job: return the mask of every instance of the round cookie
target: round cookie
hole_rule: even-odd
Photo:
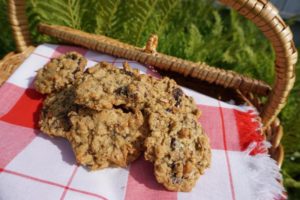
[[[70,142],[72,146],[77,162],[88,167],[93,170],[113,166],[126,167],[131,162],[138,158],[143,149],[143,143],[145,135],[144,128],[144,122],[143,115],[138,111],[134,113],[119,109],[106,109],[99,111],[92,110],[84,107],[77,112],[71,112],[69,115],[72,126],[71,131],[67,138]]]
[[[157,181],[165,186],[168,190],[177,191],[190,191],[194,186],[199,177],[210,164],[211,154],[208,138],[204,133],[195,116],[190,113],[179,113],[175,114],[165,111],[160,112],[150,113],[149,118],[149,126],[150,132],[149,136],[145,139],[145,144],[146,150],[144,155],[146,160],[148,160],[154,163],[154,171]]]
[[[153,86],[152,86],[150,99],[149,97],[147,103],[147,105],[148,111],[153,112],[160,111],[164,110],[171,113],[191,113],[198,117],[200,116],[200,112],[192,97],[186,95],[173,79],[167,78],[169,77],[164,77],[163,79],[152,81]]]
[[[45,133],[51,136],[56,136],[65,137],[66,133],[70,130],[71,126],[68,116],[68,113],[76,110],[80,106],[73,104],[74,98],[74,87],[70,86],[58,92],[50,94],[43,102],[43,106],[41,110],[40,115],[39,125],[41,130]]]
[[[133,69],[125,62],[122,70],[112,65],[104,62],[101,62],[95,66],[90,68],[85,71],[81,79],[77,80],[76,97],[75,103],[77,103],[99,111],[102,109],[110,109],[114,106],[122,105],[126,104],[133,96],[129,96],[129,86],[139,75],[139,71]]]
[[[60,90],[68,85],[72,85],[77,77],[82,73],[86,65],[87,61],[83,56],[78,53],[74,52],[69,52],[57,58],[53,59],[42,68],[38,70],[34,84],[36,90],[43,94],[49,94],[55,91],[59,91]]]

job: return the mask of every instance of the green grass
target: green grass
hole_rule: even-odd
[[[51,4],[41,0],[28,0],[27,12],[30,23],[30,28],[35,44],[52,41],[49,38],[41,35],[34,29],[39,22],[44,22],[69,26],[89,32],[103,34],[142,47],[150,34],[155,33],[159,35],[159,42],[158,51],[175,56],[195,61],[204,61],[209,64],[229,69],[272,83],[274,75],[273,65],[274,61],[274,54],[268,42],[252,23],[240,16],[236,12],[220,7],[213,6],[210,0],[189,1],[177,0],[132,0],[128,1],[114,0],[93,0],[89,1],[79,0],[53,0]],[[290,193],[290,197],[295,199],[299,196],[300,180],[300,103],[300,81],[297,80],[286,106],[280,116],[285,132],[283,139],[286,155],[283,167],[284,182]],[[0,0],[1,11],[0,16],[1,35],[0,40],[0,57],[15,49],[6,14],[7,8],[5,0]],[[300,77],[300,66],[298,62],[296,73]]]

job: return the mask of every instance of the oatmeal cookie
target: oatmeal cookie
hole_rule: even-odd
[[[123,69],[119,69],[112,65],[104,62],[101,62],[95,66],[88,69],[84,73],[81,79],[77,80],[76,99],[76,103],[80,104],[99,111],[102,109],[111,109],[113,106],[126,105],[127,108],[133,108],[140,107],[145,95],[148,92],[145,85],[149,83],[144,84],[140,81],[141,77],[138,70],[132,68],[126,63],[123,64]],[[147,80],[151,80],[153,78],[147,78]],[[146,80],[146,76],[144,79]]]
[[[198,117],[200,116],[200,112],[192,97],[186,95],[173,79],[167,78],[169,77],[164,77],[163,79],[152,81],[152,87],[151,91],[147,100],[147,105],[148,111],[153,112],[164,110],[171,113],[191,113]]]
[[[75,52],[69,52],[57,58],[52,59],[51,61],[42,68],[38,70],[34,84],[36,90],[43,94],[49,94],[55,91],[59,91],[60,90],[68,85],[72,85],[77,77],[82,73],[86,65],[87,61],[83,56]]]
[[[188,113],[178,113],[174,114],[166,111],[162,111],[149,114],[149,126],[150,132],[149,137],[146,138],[144,144],[146,148],[144,155],[145,159],[154,163],[154,170],[155,176],[158,182],[163,184],[168,190],[177,191],[190,191],[194,186],[200,175],[203,174],[205,169],[209,167],[211,157],[211,153],[208,138],[204,133],[194,114]]]
[[[142,113],[139,110],[133,113],[126,110],[118,109],[106,109],[99,111],[92,110],[88,108],[83,108],[76,112],[71,112],[69,115],[72,126],[71,131],[67,138],[71,143],[77,162],[88,167],[93,170],[100,169],[112,166],[126,167],[131,162],[138,158],[143,149],[144,133],[144,126],[143,128],[144,121]]]
[[[41,110],[39,124],[41,130],[45,133],[51,136],[56,136],[65,137],[66,133],[70,130],[71,126],[68,116],[68,112],[75,111],[79,106],[74,104],[74,87],[70,86],[56,93],[53,93],[47,96],[43,103],[43,106]]]

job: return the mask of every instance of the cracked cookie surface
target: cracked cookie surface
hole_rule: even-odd
[[[146,148],[144,155],[145,159],[154,163],[154,171],[157,181],[165,186],[168,190],[177,191],[190,191],[194,186],[199,177],[210,164],[211,154],[208,138],[204,133],[195,116],[191,113],[181,114],[175,114],[165,111],[160,112],[150,113],[149,118],[149,127],[150,131],[149,135],[145,140],[144,144]]]
[[[161,111],[163,110],[172,113],[191,113],[197,117],[199,117],[200,113],[199,108],[198,110],[197,106],[192,97],[186,95],[182,90],[177,84],[175,81],[167,77],[164,77],[163,79],[152,81],[152,88],[148,99],[146,108],[150,113],[152,112]]]
[[[129,67],[129,65],[125,63],[123,69],[119,69],[112,65],[104,62],[101,62],[95,66],[90,68],[85,71],[82,77],[78,82],[78,86],[76,89],[76,103],[84,105],[95,110],[108,109],[119,105],[128,104],[131,100],[136,99],[132,93],[129,97],[130,84],[134,81],[138,79],[139,75],[138,70],[133,69]]]
[[[71,126],[68,116],[68,113],[76,110],[79,106],[74,104],[74,87],[70,86],[65,88],[58,92],[50,94],[46,98],[43,102],[43,106],[41,110],[40,115],[39,125],[41,130],[45,133],[51,136],[56,136],[65,137],[66,133],[70,130]]]
[[[87,61],[83,56],[78,53],[74,52],[70,52],[58,57],[59,58],[54,58],[42,68],[38,70],[34,84],[35,89],[39,92],[43,94],[49,94],[55,91],[59,91],[60,90],[68,85],[72,85],[77,77],[82,73],[86,65]]]
[[[88,167],[93,170],[113,166],[126,167],[131,162],[138,158],[143,149],[143,142],[145,137],[144,126],[144,121],[142,113],[138,111],[134,113],[125,111],[121,109],[106,109],[99,111],[92,110],[87,108],[83,108],[76,112],[69,113],[70,120],[72,125],[71,131],[67,138],[70,142],[73,148],[77,162]]]

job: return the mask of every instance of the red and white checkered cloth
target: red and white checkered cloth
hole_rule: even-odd
[[[152,164],[145,161],[142,157],[126,168],[111,168],[90,172],[83,167],[77,166],[70,145],[62,138],[51,138],[41,133],[36,125],[43,97],[33,89],[32,82],[38,69],[45,65],[50,59],[68,51],[76,51],[84,55],[88,60],[88,67],[100,61],[107,61],[121,67],[124,60],[81,48],[75,47],[45,44],[38,47],[34,51],[0,89],[0,200],[18,200],[28,199],[32,200],[47,199],[51,200],[62,199],[66,200],[89,199],[117,199],[148,199],[178,200],[188,199],[221,200],[234,199],[250,200],[259,199],[279,199],[284,198],[284,190],[279,183],[281,176],[275,162],[264,152],[267,145],[260,134],[260,125],[256,119],[257,114],[254,108],[243,106],[237,106],[217,100],[188,89],[182,88],[186,93],[194,98],[202,112],[200,121],[211,142],[212,152],[212,165],[198,181],[194,189],[189,193],[167,191],[157,183],[153,174]],[[152,71],[147,67],[133,61],[129,61],[132,67],[137,68],[143,73],[159,76],[156,72]]]

